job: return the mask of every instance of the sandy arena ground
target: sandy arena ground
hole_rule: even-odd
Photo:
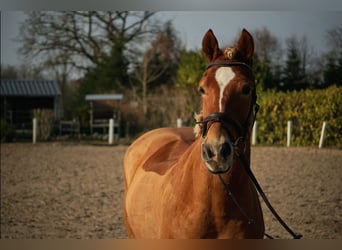
[[[35,145],[15,143],[16,144],[1,144],[1,238],[46,238],[50,239],[63,238],[97,238],[104,239],[123,238],[127,237],[124,227],[122,217],[123,177],[123,156],[127,146],[97,146],[55,143],[44,143]],[[305,239],[342,239],[342,233],[342,192],[342,150],[333,149],[264,147],[252,147],[252,168],[274,207],[287,223],[295,230],[303,234]],[[263,204],[267,233],[284,238],[290,238],[273,218]]]

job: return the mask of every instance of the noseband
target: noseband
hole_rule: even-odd
[[[257,113],[259,109],[259,105],[256,103],[257,97],[255,87],[252,93],[252,100],[249,109],[247,117],[245,121],[242,125],[236,120],[227,114],[223,112],[216,112],[210,114],[201,121],[197,121],[196,123],[201,125],[202,138],[205,138],[211,125],[216,122],[221,123],[228,133],[228,134],[232,139],[234,138],[230,130],[230,127],[233,127],[239,136],[233,140],[234,142],[234,146],[237,146],[238,143],[246,139],[249,128],[251,116],[253,112],[253,106],[254,108],[254,118],[252,122],[254,123]],[[206,69],[208,69],[213,66],[225,67],[240,66],[246,67],[248,69],[252,72],[252,68],[248,64],[241,62],[213,62],[208,65]]]

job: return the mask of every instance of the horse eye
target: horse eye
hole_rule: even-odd
[[[203,87],[201,86],[200,86],[198,91],[199,91],[201,95],[204,95],[205,93],[205,91]]]
[[[246,85],[243,86],[242,91],[243,96],[244,95],[248,95],[251,91],[251,87],[250,86],[246,84]]]

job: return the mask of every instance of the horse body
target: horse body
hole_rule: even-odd
[[[199,139],[195,140],[192,128],[186,128],[176,129],[165,128],[152,131],[142,136],[129,147],[125,159],[125,165],[132,168],[127,169],[125,203],[125,222],[130,238],[259,238],[263,236],[262,228],[255,228],[251,226],[231,200],[226,191],[215,175],[209,174],[200,158],[201,143]],[[254,188],[243,170],[242,165],[225,176],[225,182],[237,187],[233,191],[242,207],[245,203],[248,209],[246,213],[250,215],[258,225],[263,225],[261,211]]]
[[[124,219],[129,238],[262,238],[264,233],[264,225],[262,213],[256,190],[250,180],[236,154],[236,142],[240,140],[239,134],[240,126],[244,121],[248,121],[248,130],[252,129],[249,121],[252,99],[250,95],[240,97],[234,87],[241,89],[240,82],[250,80],[242,74],[245,69],[239,69],[219,75],[215,74],[218,67],[214,66],[206,72],[200,83],[207,90],[202,99],[203,104],[202,113],[203,117],[207,117],[202,124],[202,138],[194,135],[193,128],[164,128],[151,131],[138,138],[127,150],[124,161],[125,174]],[[204,51],[209,61],[221,60],[216,40],[212,33],[208,32],[203,41]],[[250,156],[249,136],[247,133],[244,143],[243,152],[249,162]],[[229,195],[217,176],[219,173],[224,181],[230,188],[236,202]],[[243,33],[244,38],[239,40],[238,48],[246,39],[249,34]],[[218,82],[217,85],[208,85],[208,82]],[[253,224],[246,219],[246,215],[253,220]],[[236,94],[228,98],[227,92]],[[235,118],[226,118],[226,114]],[[235,124],[229,124],[233,120]]]

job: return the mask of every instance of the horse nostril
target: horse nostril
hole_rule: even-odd
[[[227,158],[231,153],[231,148],[229,144],[230,143],[223,143],[221,149],[221,155],[223,158]]]
[[[215,155],[212,150],[210,146],[211,145],[205,145],[205,143],[202,147],[202,153],[204,160],[206,160],[207,161],[212,159]]]
[[[205,147],[206,153],[209,159],[213,157],[214,155],[211,149],[209,149],[211,148],[207,146]]]

